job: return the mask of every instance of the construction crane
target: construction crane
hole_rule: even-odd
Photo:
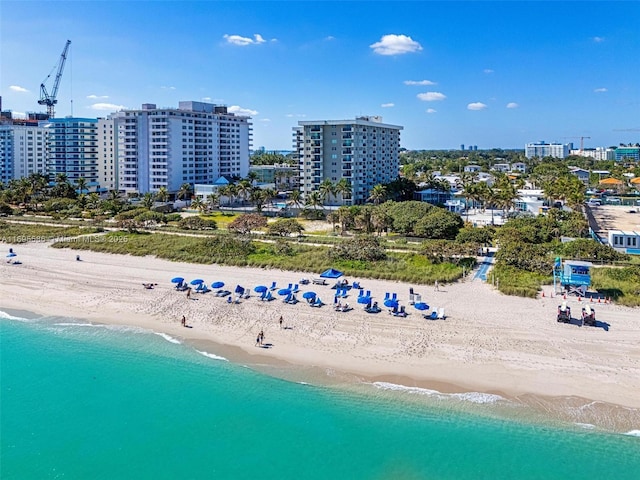
[[[40,100],[37,102],[41,105],[46,105],[49,118],[54,118],[55,114],[55,110],[54,107],[57,102],[57,94],[65,63],[68,51],[71,41],[67,40],[66,44],[57,65],[57,70],[51,94],[48,93],[45,84],[56,69],[56,66],[40,85]]]
[[[580,152],[583,152],[584,150],[584,139],[591,139],[591,137],[589,136],[581,136],[577,137],[564,137],[564,139],[575,139],[579,138],[581,140],[580,147]]]

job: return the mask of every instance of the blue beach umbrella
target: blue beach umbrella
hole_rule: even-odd
[[[291,290],[289,289],[281,289],[276,293],[279,295],[289,295],[291,292]]]
[[[190,282],[191,285],[198,285],[204,283],[204,280],[200,279],[195,279]]]
[[[423,310],[421,311],[427,310],[430,308],[429,305],[423,302],[417,302],[419,303],[415,303],[414,307],[418,310]]]
[[[180,283],[184,282],[184,278],[180,277],[175,277],[170,281],[173,283]]]
[[[396,307],[398,306],[398,302],[396,300],[388,299],[384,301],[384,306],[391,308]]]
[[[224,287],[224,282],[218,281],[213,283],[212,283],[211,287],[215,289],[218,289]]]
[[[360,304],[369,304],[371,301],[371,297],[362,296],[357,298],[357,303]]]
[[[268,289],[267,287],[263,285],[259,285],[259,286],[254,287],[254,291],[258,293],[262,293],[267,291]]]
[[[316,297],[316,293],[314,292],[309,291],[303,293],[302,296],[305,299],[313,299]]]

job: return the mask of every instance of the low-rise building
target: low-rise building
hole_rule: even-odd
[[[610,230],[608,233],[608,242],[611,247],[621,252],[631,254],[640,254],[640,232],[634,231]]]

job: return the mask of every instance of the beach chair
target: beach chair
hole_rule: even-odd
[[[363,290],[362,289],[362,288],[359,283],[359,282],[354,281],[352,285],[352,288],[357,289]]]
[[[269,290],[273,291],[273,290],[277,289],[277,286],[275,281],[273,281],[271,287],[270,285]]]
[[[397,305],[395,306],[390,310],[389,311],[390,314],[394,315],[394,316],[398,314],[398,307]]]
[[[423,315],[425,319],[430,320],[434,320],[438,318],[438,313],[435,307],[434,306],[434,310],[430,313],[425,314]]]
[[[294,289],[293,288],[293,284],[291,283],[290,282],[286,288],[290,290]]]
[[[325,285],[327,284],[324,278],[313,278],[312,281],[313,284],[316,285]]]
[[[265,291],[267,292],[264,292],[262,297],[261,298],[262,301],[269,301],[274,300],[274,298],[270,291]]]
[[[415,300],[414,295],[415,294],[411,293],[409,295],[409,305],[413,305],[415,304]]]
[[[389,300],[390,298],[390,294],[391,293],[387,292],[385,294],[384,300]]]
[[[444,307],[441,307],[438,311],[437,318],[440,319],[444,320],[445,318],[445,311]]]
[[[292,292],[295,293],[299,292],[299,286],[296,282],[293,287]]]
[[[397,300],[397,293],[393,293],[391,298],[393,299],[391,300]]]
[[[367,297],[371,297],[371,291],[368,291],[367,289],[365,296]]]
[[[364,290],[360,290],[359,293],[358,298],[363,297],[364,295]]]
[[[398,311],[398,316],[405,317],[408,315],[406,311],[404,306],[401,306],[399,312]]]
[[[323,305],[324,305],[320,298],[321,297],[316,297],[314,301],[310,303],[311,307],[320,307]]]

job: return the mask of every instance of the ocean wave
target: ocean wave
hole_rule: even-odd
[[[179,344],[183,343],[179,340],[167,334],[160,332],[153,332],[154,334],[159,336],[163,338],[169,342],[175,344]]]
[[[412,394],[416,394],[434,397],[441,399],[455,399],[480,404],[494,403],[505,400],[504,398],[498,395],[479,392],[469,392],[448,394],[429,389],[417,387],[413,387],[385,382],[374,382],[372,385],[381,390],[386,390],[397,391]]]
[[[640,437],[640,430],[631,430],[629,431],[624,433],[624,435],[632,436],[636,437]]]
[[[20,317],[14,316],[8,313],[1,310],[0,311],[0,319],[12,320],[17,321],[28,322],[32,320],[22,317]]]
[[[574,422],[575,425],[585,429],[595,429],[596,427],[595,425],[588,423],[586,423]]]
[[[54,326],[73,326],[94,327],[103,327],[103,325],[98,325],[90,323],[83,323],[67,322],[63,322],[61,323],[55,323]]]
[[[203,351],[196,350],[196,352],[204,356],[215,360],[227,361],[229,360],[224,357],[220,356],[210,353]]]

